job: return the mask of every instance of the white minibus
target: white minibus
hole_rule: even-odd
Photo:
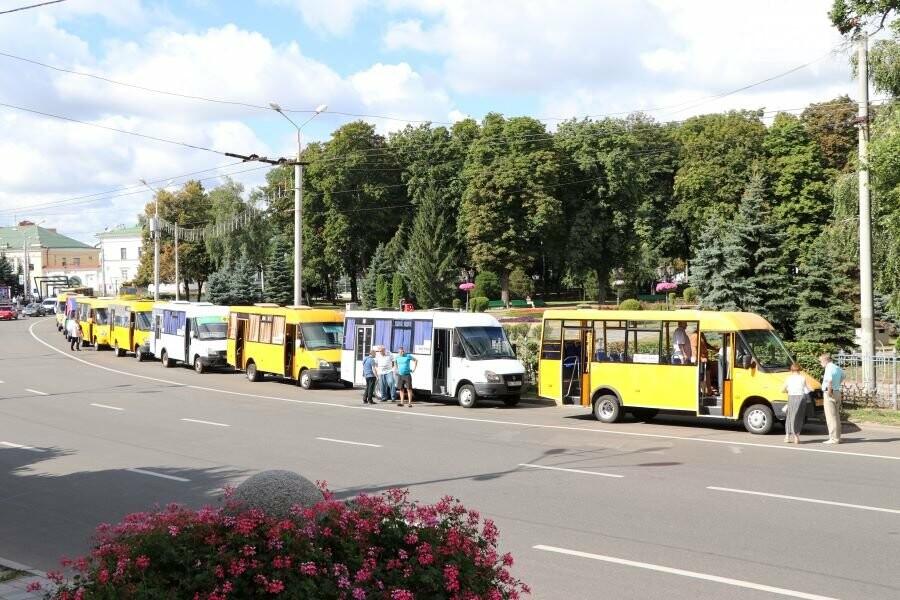
[[[153,332],[148,341],[148,353],[159,359],[164,367],[171,367],[180,362],[190,365],[200,374],[212,367],[226,367],[227,338],[226,340],[228,307],[215,305],[205,302],[174,301],[165,303],[155,303],[152,312]]]
[[[470,408],[480,399],[498,399],[512,407],[519,401],[524,378],[524,367],[517,358],[500,323],[492,315],[451,311],[416,311],[408,312],[349,310],[345,314],[343,347],[341,361],[343,379],[358,385],[366,384],[362,372],[362,360],[374,346],[382,346],[394,354],[402,347],[416,358],[416,366],[412,376],[413,387],[417,393],[456,398],[461,407]]]

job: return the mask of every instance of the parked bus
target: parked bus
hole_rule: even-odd
[[[56,315],[57,329],[65,335],[65,322],[75,308],[75,301],[67,302],[70,298],[80,297],[90,297],[90,293],[85,294],[78,290],[86,290],[90,291],[90,288],[68,288],[60,291],[56,297],[56,307],[55,311]]]
[[[96,350],[109,346],[109,305],[113,298],[96,298],[84,296],[75,296],[77,309],[77,319],[82,329],[84,345],[90,345]]]
[[[768,434],[776,421],[783,420],[787,397],[783,389],[793,358],[771,326],[763,317],[750,313],[681,310],[677,311],[579,310],[545,310],[539,364],[539,395],[562,404],[589,406],[598,420],[608,423],[618,421],[626,410],[641,420],[651,419],[661,410],[707,418],[742,420],[747,431],[757,434]],[[809,387],[813,390],[806,416],[822,408],[821,386],[807,375]]]
[[[297,381],[304,389],[310,389],[320,382],[341,382],[341,346],[343,339],[343,317],[338,311],[300,307],[282,307],[272,304],[259,304],[252,306],[238,306],[230,308],[227,361],[236,368],[244,371],[250,381],[258,381],[267,373],[281,376]]]
[[[518,360],[500,323],[492,315],[443,311],[424,311],[402,312],[353,310],[345,314],[344,339],[341,363],[344,367],[344,379],[363,385],[362,362],[373,346],[383,346],[389,352],[397,352],[401,346],[416,358],[417,366],[412,375],[413,388],[419,393],[454,398],[465,408],[473,407],[480,398],[499,399],[511,407],[519,403],[524,377],[524,367]]]
[[[138,361],[142,361],[149,350],[149,341],[152,331],[152,310],[155,302],[148,300],[118,298],[109,305],[110,315],[110,343],[117,357],[123,356],[128,352],[133,352]]]
[[[226,332],[228,307],[215,305],[205,302],[174,301],[163,303],[154,303],[152,312],[153,330],[149,342],[148,353],[159,359],[164,367],[171,368],[178,362],[192,365],[196,372],[201,373],[212,367],[222,367],[226,365]]]

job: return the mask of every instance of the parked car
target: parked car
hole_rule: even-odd
[[[24,308],[22,312],[24,316],[31,317],[39,317],[44,316],[46,312],[42,305],[37,303],[31,303]]]
[[[55,298],[47,298],[42,301],[41,305],[43,308],[46,315],[55,314],[57,301]]]
[[[0,305],[0,320],[13,320],[18,319],[18,314],[16,309],[13,305],[9,304]]]

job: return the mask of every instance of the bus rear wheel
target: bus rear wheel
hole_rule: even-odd
[[[246,375],[248,380],[252,382],[258,382],[260,379],[260,375],[254,361],[249,361],[246,367]]]
[[[755,404],[747,408],[743,416],[743,423],[746,430],[751,433],[760,435],[764,435],[769,433],[773,427],[774,421],[774,414],[770,406],[766,404]]]
[[[161,354],[161,363],[164,368],[171,368],[173,365],[173,361],[170,360],[167,351],[163,350]]]
[[[142,352],[140,348],[140,346],[136,346],[134,350],[135,357],[138,362],[143,362],[144,358],[144,354]]]
[[[114,345],[114,353],[116,357],[120,357],[124,356],[125,353],[119,346],[117,341]]]
[[[195,356],[194,363],[194,370],[199,374],[203,374],[206,369],[204,364],[200,357],[201,356]]]
[[[610,394],[606,394],[598,397],[593,405],[593,413],[596,419],[604,423],[615,423],[620,419],[622,411],[621,406],[616,396]]]

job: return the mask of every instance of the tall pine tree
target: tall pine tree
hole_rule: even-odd
[[[293,273],[291,261],[291,248],[285,236],[277,236],[270,250],[267,267],[266,290],[268,301],[282,305],[290,305],[293,301]]]
[[[458,245],[456,236],[446,234],[456,226],[449,215],[449,211],[442,203],[437,193],[430,189],[424,193],[413,223],[404,265],[404,270],[410,282],[410,288],[415,297],[419,307],[426,308],[449,306],[454,294],[458,270],[455,265],[458,254]]]
[[[0,255],[0,285],[14,287],[17,283],[17,279],[13,271],[12,266],[5,255]]]
[[[741,245],[732,225],[727,226],[724,222],[713,220],[704,228],[696,257],[691,265],[690,282],[697,289],[701,306],[718,310],[740,310],[747,291],[744,284],[749,271],[749,255]]]
[[[370,261],[366,274],[361,283],[360,292],[360,298],[365,308],[372,309],[378,306],[376,289],[378,277],[386,278],[389,277],[392,271],[392,265],[388,262],[386,248],[385,244],[380,243],[376,248]]]
[[[798,339],[810,341],[835,344],[843,348],[853,347],[854,331],[854,308],[843,292],[847,283],[837,266],[839,261],[832,250],[827,236],[822,236],[814,242],[808,253],[807,261],[800,278],[801,284],[798,299],[799,304],[795,332]]]
[[[233,284],[231,270],[229,263],[224,263],[221,268],[210,275],[207,288],[207,297],[210,302],[221,305],[231,305],[233,298],[232,292]]]
[[[233,271],[232,280],[232,284],[233,304],[238,304],[249,305],[260,301],[261,295],[260,287],[257,281],[257,272],[250,259],[246,253],[238,260]]]

